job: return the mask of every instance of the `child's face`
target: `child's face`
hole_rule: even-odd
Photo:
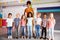
[[[41,13],[37,14],[37,18],[38,18],[42,15],[40,14]]]
[[[23,19],[25,19],[25,16],[23,16]]]
[[[53,13],[52,14],[51,12],[50,17],[53,18]]]
[[[29,17],[31,17],[31,14],[29,14]]]
[[[9,15],[9,18],[12,18],[12,15]]]
[[[27,13],[25,13],[26,18],[27,17]]]
[[[18,19],[20,15],[18,14],[16,16]]]
[[[43,18],[46,18],[46,16],[45,14]]]

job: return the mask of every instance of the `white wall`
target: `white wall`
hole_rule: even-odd
[[[14,18],[15,18],[15,14],[18,13],[23,14],[24,12],[25,7],[21,6],[17,6],[13,7],[9,7],[3,8],[3,18],[7,18],[8,13],[12,13],[13,17]]]
[[[13,18],[15,18],[15,14],[17,13],[24,14],[24,9],[27,7],[25,6],[12,6],[14,7],[9,7],[3,8],[3,18],[7,18],[8,13],[12,13],[13,14]],[[36,15],[37,9],[39,7],[51,7],[60,6],[60,3],[53,3],[49,4],[40,4],[32,5],[35,15]]]

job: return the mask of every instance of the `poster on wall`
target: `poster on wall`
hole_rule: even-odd
[[[2,18],[2,13],[0,11],[0,18]]]

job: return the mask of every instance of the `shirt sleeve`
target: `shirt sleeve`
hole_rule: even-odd
[[[42,22],[42,19],[41,20]]]
[[[7,17],[6,22],[8,22],[8,18]]]

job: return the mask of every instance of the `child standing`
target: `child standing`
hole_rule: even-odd
[[[31,12],[29,12],[28,15],[27,21],[28,20],[27,24],[28,36],[30,39],[32,37],[32,33],[33,21],[33,16]]]
[[[20,20],[19,16],[21,15],[17,14],[16,13],[16,18],[14,20],[14,25],[16,29],[16,38],[18,38],[18,29]]]
[[[40,37],[40,28],[42,20],[40,17],[41,15],[41,13],[37,13],[37,18],[35,20],[35,28],[36,34],[36,38]]]
[[[46,39],[47,33],[47,22],[46,13],[43,14],[42,25],[42,29],[41,38],[43,38],[43,33],[44,35],[44,39]]]
[[[12,38],[12,23],[13,25],[12,13],[9,13],[8,16],[6,23],[7,21],[7,27],[8,39],[11,38]]]
[[[26,34],[26,19],[25,15],[22,15],[20,24],[21,26],[21,30],[22,38],[25,38]]]
[[[49,40],[54,40],[54,29],[55,23],[55,19],[52,12],[51,14],[50,12],[50,15],[48,19],[48,24],[49,36]]]

